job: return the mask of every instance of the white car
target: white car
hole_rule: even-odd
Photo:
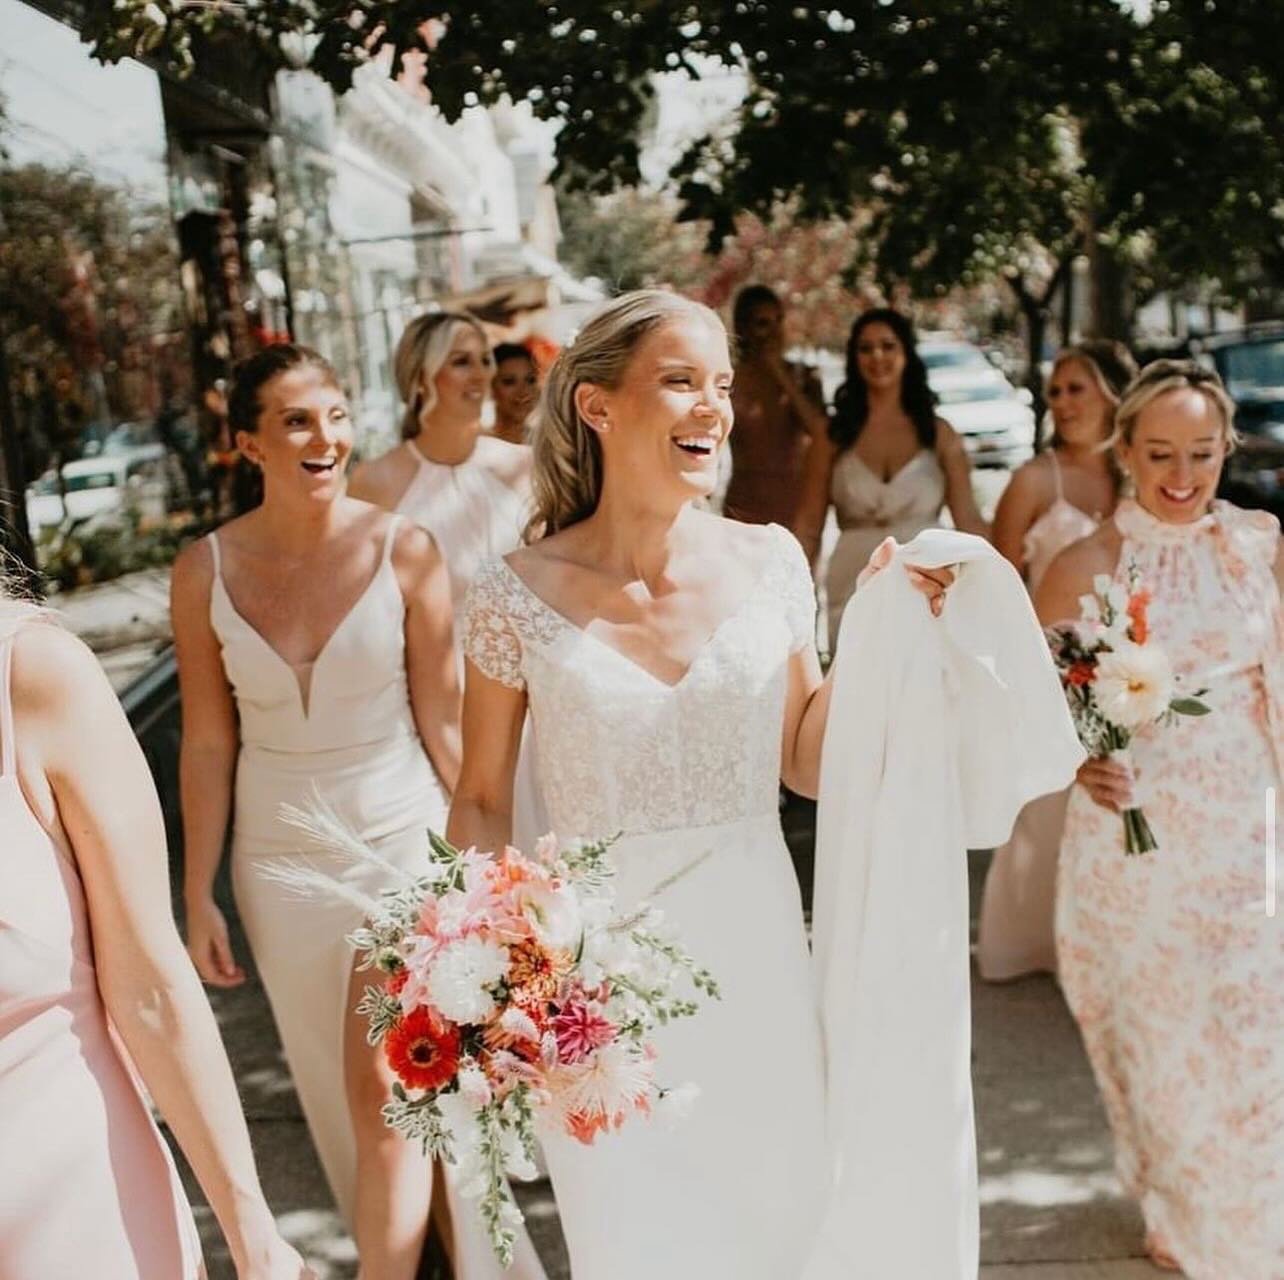
[[[51,470],[26,490],[27,521],[34,537],[44,528],[59,526],[66,521],[76,522],[123,507],[132,499],[139,498],[152,481],[164,485],[167,454],[163,444],[148,444],[68,462],[61,469],[66,506],[60,496],[56,475]]]
[[[1028,391],[1017,389],[977,346],[961,340],[932,338],[919,340],[918,351],[927,368],[929,384],[938,401],[938,413],[961,434],[974,466],[1013,469],[1033,455],[1036,425]]]

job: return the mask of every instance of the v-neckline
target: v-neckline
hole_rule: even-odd
[[[875,481],[883,487],[890,487],[924,455],[928,455],[931,451],[925,448],[920,448],[888,478],[884,479],[859,453],[853,445],[851,451],[852,455]]]
[[[295,664],[288,661],[262,633],[237,607],[226,587],[221,569],[216,576],[217,585],[232,615],[289,674],[297,696],[303,720],[308,723],[316,687],[318,668],[339,634],[364,603],[382,576],[388,561],[387,556],[381,554],[380,561],[371,577],[354,602],[335,624],[313,660]],[[304,696],[297,672],[300,667],[310,667],[308,695]]]
[[[527,597],[571,632],[592,642],[625,665],[668,692],[675,693],[684,685],[723,631],[733,622],[737,620],[762,588],[770,569],[770,556],[755,578],[752,585],[733,609],[712,628],[697,647],[689,663],[675,682],[666,680],[590,630],[589,626],[578,624],[539,595],[509,563],[507,557],[500,557],[499,562]]]

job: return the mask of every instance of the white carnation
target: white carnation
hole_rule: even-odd
[[[427,977],[427,993],[430,1001],[443,1016],[453,1022],[465,1024],[481,1022],[494,1011],[495,1003],[489,989],[505,975],[509,966],[509,955],[506,947],[473,935],[451,942],[437,953]]]
[[[1156,721],[1167,709],[1173,695],[1173,675],[1167,655],[1160,648],[1125,642],[1111,652],[1101,654],[1094,689],[1097,704],[1106,719],[1132,732]]]

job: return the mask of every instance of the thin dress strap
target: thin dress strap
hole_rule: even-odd
[[[212,554],[215,577],[222,579],[220,546],[217,531],[212,531],[209,538]]]
[[[1055,490],[1055,500],[1059,502],[1064,500],[1062,477],[1058,459],[1055,450],[1055,445],[1047,450],[1053,471]]]
[[[385,566],[390,562],[397,532],[404,518],[400,513],[393,513],[386,532],[381,561],[381,567]]]
[[[0,640],[0,776],[13,776],[16,772],[16,752],[11,687],[11,676],[12,656],[15,634],[11,633]]]

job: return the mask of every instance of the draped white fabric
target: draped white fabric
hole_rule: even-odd
[[[1028,799],[1068,786],[1083,757],[1045,641],[1017,572],[981,538],[931,529],[897,550],[896,561],[853,595],[842,622],[821,772],[812,939],[827,1056],[827,1129],[834,1157],[832,1200],[802,1280],[973,1280],[978,1270],[979,1235],[976,1155],[970,1068],[969,918],[966,849],[1000,844]],[[941,618],[935,620],[899,565],[961,566]]]

